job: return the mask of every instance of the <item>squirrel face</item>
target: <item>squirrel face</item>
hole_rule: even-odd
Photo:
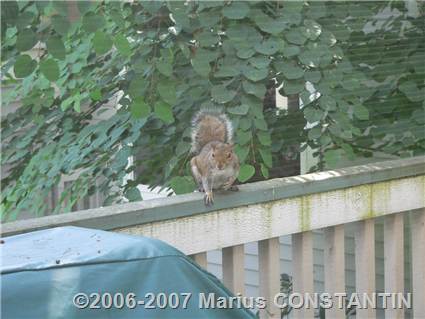
[[[223,143],[221,143],[217,145],[213,145],[211,155],[212,161],[215,165],[215,169],[219,170],[223,170],[230,163],[231,163],[234,155],[233,150],[233,144]]]

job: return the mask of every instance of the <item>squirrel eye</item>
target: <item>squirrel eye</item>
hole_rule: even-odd
[[[213,152],[212,155],[213,159],[215,156],[215,154]]]
[[[228,153],[227,157],[230,158],[231,157],[231,153]]]

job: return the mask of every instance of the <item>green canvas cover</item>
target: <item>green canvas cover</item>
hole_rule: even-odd
[[[201,268],[183,253],[161,241],[149,238],[76,227],[61,227],[3,238],[1,266],[2,318],[38,318],[42,319],[53,318],[256,318],[252,312],[239,306],[205,309],[206,303],[199,303],[203,296],[215,296],[214,301],[226,299],[233,296],[216,277]],[[89,305],[83,309],[78,308],[73,301],[77,293],[83,293],[88,297]],[[183,307],[183,298],[188,298],[186,308]],[[83,305],[85,301],[75,300]],[[111,307],[107,308],[112,301]]]

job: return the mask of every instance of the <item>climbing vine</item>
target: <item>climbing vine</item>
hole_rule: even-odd
[[[352,159],[373,155],[378,152],[400,156],[422,155],[425,149],[424,124],[425,115],[423,2],[215,1],[194,1],[76,2],[73,6],[64,1],[2,1],[2,108],[8,109],[18,99],[20,107],[4,116],[2,122],[2,164],[7,172],[2,179],[2,219],[12,220],[23,210],[37,216],[46,213],[46,196],[64,175],[78,173],[78,178],[62,192],[55,212],[69,211],[77,201],[97,191],[106,194],[105,206],[125,196],[129,201],[142,199],[136,187],[140,183],[152,186],[171,187],[177,194],[192,191],[194,186],[188,168],[190,141],[190,117],[201,107],[221,107],[228,113],[235,125],[236,151],[241,161],[240,182],[248,182],[252,177],[270,179],[288,153],[295,157],[309,145],[319,160],[315,169],[334,166],[341,157]],[[278,87],[281,94],[302,103],[292,111],[265,105],[265,96]],[[116,101],[116,111],[102,120],[93,121],[106,111],[105,102]],[[135,172],[133,180],[124,177]]]

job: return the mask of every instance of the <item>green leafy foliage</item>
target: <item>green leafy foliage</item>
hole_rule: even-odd
[[[56,81],[59,77],[59,68],[56,62],[52,59],[48,59],[43,61],[40,63],[40,70],[47,79],[52,82]]]
[[[247,164],[245,164],[240,167],[240,172],[238,178],[239,181],[241,182],[245,182],[249,180],[255,173],[255,167],[251,165]]]
[[[53,36],[48,39],[46,44],[48,52],[55,58],[62,60],[64,59],[66,54],[66,50],[64,45],[60,37],[58,36]]]
[[[23,54],[25,55],[19,55],[14,64],[14,72],[15,76],[19,78],[23,78],[29,75],[33,72],[37,65],[37,62],[32,59],[29,55]]]
[[[109,35],[108,35],[101,31],[97,31],[94,36],[93,39],[93,45],[95,52],[99,55],[101,55],[107,53],[111,48],[113,43]]]
[[[24,210],[42,216],[49,208],[46,197],[64,175],[78,176],[62,192],[54,213],[70,211],[75,203],[97,192],[104,193],[106,206],[126,197],[130,201],[142,199],[136,187],[139,183],[170,188],[178,194],[192,191],[195,186],[189,174],[190,119],[200,107],[221,107],[228,113],[235,126],[235,150],[241,161],[239,181],[275,177],[283,159],[296,158],[300,150],[310,147],[319,159],[318,169],[335,166],[342,157],[353,158],[371,156],[376,152],[400,156],[422,155],[425,149],[424,122],[424,56],[423,3],[406,6],[405,2],[229,1],[76,2],[71,18],[68,3],[54,1],[28,2],[2,1],[2,83],[14,87],[1,97],[5,107],[19,99],[22,106],[2,119],[2,164],[8,169],[2,180],[2,220],[11,220]],[[277,109],[263,102],[276,88],[291,101],[302,102],[301,108],[295,111]],[[105,105],[108,101],[117,107],[111,115]],[[134,180],[125,179],[127,173],[135,173]]]

